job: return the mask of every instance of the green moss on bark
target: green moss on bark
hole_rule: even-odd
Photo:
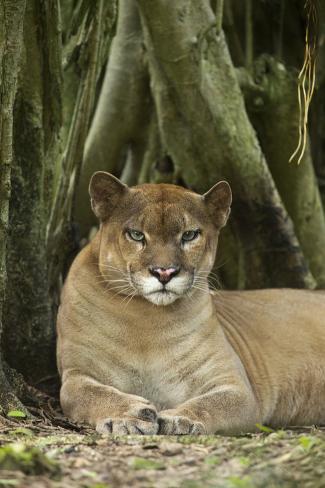
[[[8,283],[3,319],[4,325],[3,344],[5,357],[9,364],[29,378],[38,379],[55,371],[55,332],[48,281],[46,258],[46,229],[51,199],[52,181],[50,167],[51,162],[46,159],[53,149],[60,125],[56,120],[60,119],[58,112],[59,99],[54,103],[48,101],[47,97],[53,96],[49,79],[43,72],[53,61],[53,42],[43,42],[42,29],[46,29],[49,21],[48,17],[53,11],[42,8],[42,2],[35,0],[28,3],[24,20],[24,48],[15,103],[13,130],[14,159],[12,164],[9,230],[7,253]],[[54,91],[58,90],[56,76],[52,79],[55,86]],[[47,5],[55,8],[55,1]]]
[[[297,75],[296,70],[290,71],[272,57],[264,55],[257,60],[254,66],[253,81],[243,84],[243,89],[249,114],[256,131],[271,172],[286,209],[293,221],[297,236],[314,277],[320,287],[325,287],[325,222],[323,208],[308,143],[301,163],[297,166],[296,161],[289,163],[289,159],[295,149],[298,140],[299,110],[297,96]]]
[[[2,0],[0,4],[0,76],[1,80],[0,89],[0,138],[1,142],[0,151],[0,413],[5,413],[11,408],[23,408],[16,396],[11,385],[4,372],[2,363],[4,304],[7,290],[7,258],[9,215],[9,202],[11,194],[11,173],[13,158],[13,109],[16,92],[18,68],[22,44],[23,22],[26,4],[25,0]]]

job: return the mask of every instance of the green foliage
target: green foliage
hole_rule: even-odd
[[[251,460],[249,458],[245,456],[241,456],[239,459],[240,464],[244,466],[249,466],[251,464]]]
[[[213,455],[211,456],[209,456],[204,460],[205,464],[210,465],[217,465],[221,463],[221,461],[220,457]]]
[[[304,451],[309,452],[314,445],[315,445],[317,441],[318,440],[314,438],[309,436],[303,436],[299,437],[299,444],[303,449]]]
[[[250,478],[246,476],[247,477],[242,478],[235,476],[228,478],[229,483],[231,487],[242,488],[253,488],[253,486],[252,482]]]
[[[165,465],[161,462],[156,461],[148,459],[138,457],[133,459],[133,468],[137,470],[143,469],[150,470],[158,470],[165,469]]]
[[[272,428],[265,426],[261,424],[257,423],[258,424],[255,424],[258,429],[262,432],[267,433],[272,433],[275,431]]]
[[[94,483],[96,484],[88,485],[86,485],[88,486],[84,488],[108,488],[112,485],[101,483]]]
[[[11,410],[7,413],[7,417],[16,418],[26,418],[26,414],[22,411],[18,410]]]
[[[11,432],[10,431],[10,435],[15,436],[19,435],[24,436],[31,437],[34,435],[32,431],[30,429],[23,427],[19,427]]]
[[[8,444],[0,448],[0,470],[17,471],[21,471],[28,475],[36,475],[45,474],[50,477],[57,478],[60,473],[60,467],[52,460],[51,460],[37,448],[33,447],[28,447],[21,443],[14,443],[12,444]]]

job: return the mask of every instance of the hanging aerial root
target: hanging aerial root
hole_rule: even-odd
[[[306,148],[307,138],[307,126],[309,109],[315,86],[315,73],[316,59],[317,41],[318,23],[317,0],[306,0],[305,6],[307,21],[305,40],[305,49],[304,62],[301,70],[298,76],[298,93],[299,115],[299,125],[298,129],[299,133],[299,137],[298,144],[295,151],[290,157],[289,162],[293,161],[297,156],[297,164],[300,164]]]

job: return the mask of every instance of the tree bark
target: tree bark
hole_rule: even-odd
[[[241,240],[247,288],[280,286],[301,287],[313,287],[315,283],[309,271],[293,229],[293,225],[284,208],[245,110],[244,102],[223,34],[217,36],[215,32],[215,18],[208,2],[160,0],[138,0],[148,53],[152,90],[156,105],[160,129],[164,144],[175,163],[180,168],[187,184],[202,192],[222,177],[226,177],[230,182],[234,192],[233,216]]]
[[[0,112],[1,131],[0,216],[0,299],[2,352],[9,365],[24,373],[24,377],[32,383],[56,372],[55,347],[55,309],[58,286],[57,280],[53,286],[51,269],[55,268],[56,277],[61,274],[69,246],[62,244],[67,235],[64,223],[70,222],[75,182],[78,176],[78,165],[81,161],[83,147],[96,98],[96,88],[107,39],[104,34],[109,23],[102,13],[107,13],[108,6],[101,0],[88,6],[89,22],[84,19],[87,42],[81,52],[83,56],[85,83],[81,83],[80,96],[82,103],[76,107],[82,113],[76,113],[71,127],[69,139],[64,156],[69,162],[59,194],[66,188],[58,219],[64,212],[62,226],[54,226],[54,231],[61,230],[60,238],[55,240],[48,227],[49,220],[59,207],[53,203],[53,191],[57,185],[56,163],[61,143],[62,115],[61,111],[62,85],[62,61],[61,38],[58,0],[31,0],[27,6],[21,1],[14,3],[0,0],[2,20],[0,27],[0,49],[2,89],[1,98],[4,102]],[[15,378],[14,387],[16,392],[18,375],[5,373],[0,363],[0,404],[6,411],[13,403],[23,409],[10,388],[11,378]],[[4,297],[6,279],[5,262],[8,270],[7,293]],[[53,257],[58,260],[53,266]],[[68,180],[68,189],[64,186]]]
[[[2,353],[3,313],[7,281],[6,255],[9,220],[9,203],[11,191],[11,171],[13,156],[13,109],[16,92],[18,67],[23,41],[23,21],[26,4],[25,0],[1,0],[0,5],[0,97],[1,101],[0,112],[0,225],[0,413],[16,408],[24,409],[15,395],[3,370]]]
[[[28,1],[24,22],[24,50],[20,70],[18,88],[16,93],[13,132],[14,156],[11,179],[12,187],[10,202],[10,215],[9,236],[7,249],[8,283],[4,312],[4,328],[3,343],[7,362],[29,379],[36,380],[55,372],[55,335],[54,318],[51,307],[46,259],[46,231],[53,185],[53,154],[57,153],[58,136],[61,125],[61,75],[60,62],[61,56],[59,40],[57,35],[58,21],[58,9],[57,0],[51,0],[45,4],[39,0]]]
[[[163,149],[161,143],[161,139],[159,131],[157,116],[154,105],[153,108],[149,127],[147,141],[147,145],[146,150],[143,157],[143,161],[138,177],[138,184],[143,184],[151,181],[152,177],[152,172],[155,162],[163,156]]]
[[[278,190],[289,214],[293,221],[297,236],[316,282],[321,287],[325,287],[325,221],[323,209],[310,151],[308,143],[301,163],[297,165],[295,161],[289,164],[289,159],[296,147],[298,138],[299,112],[297,96],[297,71],[288,70],[280,63],[270,56],[264,55],[255,62],[252,77],[248,83],[243,83],[243,88],[246,104],[250,118],[257,132],[259,140]]]
[[[107,4],[102,0],[97,0],[87,10],[81,24],[85,26],[83,38],[81,40],[81,51],[80,56],[83,62],[72,119],[67,121],[69,129],[67,138],[60,163],[58,182],[56,186],[55,196],[49,220],[46,240],[48,257],[50,285],[53,293],[60,291],[59,283],[77,250],[76,238],[74,234],[74,228],[72,215],[82,160],[83,149],[88,131],[96,99],[96,89],[101,69],[101,54],[105,40],[104,31],[105,20],[104,16],[107,12]]]
[[[116,173],[120,160],[124,157],[126,146],[130,147],[136,160],[131,163],[137,165],[141,163],[145,146],[146,136],[146,129],[150,123],[151,101],[149,90],[149,79],[144,54],[142,33],[137,6],[134,1],[120,0],[116,35],[112,43],[111,50],[101,91],[96,110],[86,143],[81,177],[78,188],[75,213],[83,235],[95,222],[87,197],[90,178],[93,172],[97,170],[104,170]]]

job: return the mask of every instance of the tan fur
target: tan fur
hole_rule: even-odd
[[[233,292],[209,292],[206,278],[214,260],[219,230],[227,219],[231,197],[227,184],[221,184],[204,197],[184,189],[167,185],[146,185],[128,189],[108,175],[101,173],[93,178],[90,190],[93,209],[103,222],[94,240],[75,259],[64,287],[58,319],[58,366],[62,378],[61,405],[66,414],[75,420],[90,422],[99,432],[161,434],[237,433],[255,430],[256,423],[279,426],[325,423],[325,296],[321,293],[288,289]],[[162,266],[180,265],[181,270],[168,284],[172,290],[143,296],[158,280],[147,271],[151,264]],[[202,231],[198,238],[182,247],[180,239],[183,231],[198,228]],[[147,243],[143,245],[131,240],[125,232],[126,227],[145,232]],[[128,287],[122,288],[126,279],[129,283],[132,276],[135,281]]]

